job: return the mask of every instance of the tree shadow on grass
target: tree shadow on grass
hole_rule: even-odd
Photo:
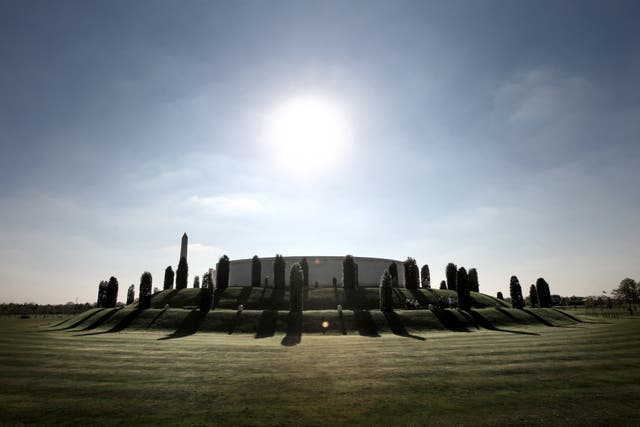
[[[413,297],[417,300],[421,307],[426,308],[427,308],[430,303],[429,304],[429,299],[420,291],[416,289],[410,289],[410,291]]]
[[[470,322],[476,329],[480,329],[480,327],[474,318],[467,312],[463,310],[459,309],[458,308],[458,312]]]
[[[499,328],[492,324],[487,318],[483,316],[478,312],[472,309],[468,312],[470,316],[472,316],[475,322],[482,327],[486,329],[494,331],[510,333],[528,335],[539,335],[539,334],[531,332],[512,330],[505,329]]]
[[[141,309],[134,309],[123,318],[115,325],[110,329],[106,331],[97,332],[81,334],[73,335],[76,336],[84,336],[105,334],[110,333],[119,332],[129,326],[132,322],[142,311]]]
[[[535,313],[525,308],[522,308],[522,311],[529,314],[541,323],[542,323],[547,326],[551,327],[555,327],[555,325],[551,323],[542,317]]]
[[[85,331],[94,329],[101,325],[103,323],[116,313],[119,309],[108,309],[107,313],[101,312],[99,312],[103,314],[102,315],[96,319],[88,326],[79,330],[80,331]],[[73,332],[77,332],[79,331],[75,331]]]
[[[257,325],[255,339],[273,337],[275,333],[277,319],[278,317],[278,310],[263,310]]]
[[[355,309],[354,312],[354,320],[359,333],[361,336],[376,337],[380,337],[377,328],[369,311],[365,310]]]
[[[515,321],[518,320],[515,316],[510,313],[509,311],[502,307],[496,307],[496,310],[500,311],[501,313],[510,318],[510,319]]]
[[[396,335],[404,337],[411,338],[423,341],[426,341],[426,338],[419,336],[410,334],[406,329],[400,317],[396,312],[392,311],[383,311],[384,315],[390,327],[392,332]]]
[[[168,309],[169,308],[164,308],[155,316],[147,326],[146,329],[149,329]]]
[[[466,325],[456,318],[450,310],[446,309],[436,309],[431,310],[443,326],[448,329],[455,332],[470,332]]]
[[[199,330],[201,324],[206,316],[206,314],[198,310],[192,310],[185,318],[178,329],[170,335],[162,337],[157,340],[166,340],[171,339],[180,338],[191,335],[195,333]]]
[[[234,318],[230,328],[228,332],[228,335],[232,335],[234,332],[239,322],[241,316],[241,312],[242,311],[238,310]]]
[[[286,336],[282,339],[281,344],[284,346],[294,346],[300,344],[301,340],[302,330],[302,311],[290,311],[288,316],[287,323],[287,327]]]
[[[581,323],[583,323],[583,321],[574,316],[559,309],[553,308],[553,310],[576,322]]]
[[[238,305],[242,305],[246,308],[247,308],[247,304],[250,296],[253,289],[253,287],[244,287],[241,291],[238,297],[237,303]]]
[[[338,313],[341,331],[343,335],[347,335],[347,333],[345,321],[344,316],[342,311],[339,311]]]
[[[72,329],[78,326],[87,320],[95,316],[99,313],[103,312],[106,309],[100,309],[86,316],[84,316],[72,324],[63,328],[51,329],[44,330],[43,332],[50,331],[60,331],[65,330]]]

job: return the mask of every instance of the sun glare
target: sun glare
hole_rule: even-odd
[[[339,105],[326,99],[310,96],[303,96],[289,99],[275,109],[268,119],[268,141],[275,160],[279,166],[297,174],[316,173],[329,170],[343,160],[350,141],[350,128],[346,114]]]

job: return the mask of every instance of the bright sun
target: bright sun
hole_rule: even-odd
[[[330,169],[343,159],[351,137],[351,131],[346,113],[341,109],[339,105],[321,97],[309,96],[300,96],[288,100],[280,105],[269,115],[267,125],[268,142],[275,159],[279,166],[297,174],[319,173]]]

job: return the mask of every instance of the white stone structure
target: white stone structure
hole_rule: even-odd
[[[342,278],[342,264],[345,256],[306,256],[309,267],[309,287],[314,289],[317,281],[318,287],[331,287],[334,277],[338,287],[343,287]],[[395,263],[398,271],[398,281],[400,288],[405,286],[404,268],[402,261],[381,258],[359,257],[354,257],[358,268],[358,279],[360,287],[378,287],[381,276],[384,270],[389,268],[391,263]],[[230,260],[230,269],[229,286],[251,286],[252,259]],[[264,286],[265,277],[268,277],[269,287],[274,287],[273,265],[275,257],[261,258],[261,286]],[[302,256],[284,256],[285,266],[285,275],[286,285],[289,286],[289,274],[291,266],[302,259]]]

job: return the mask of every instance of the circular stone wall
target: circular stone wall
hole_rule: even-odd
[[[343,287],[342,280],[342,264],[345,257],[339,256],[306,256],[309,267],[309,286],[313,288],[317,282],[317,287],[331,287],[333,279],[336,279],[338,287]],[[399,286],[404,287],[405,283],[403,262],[397,260],[365,257],[354,257],[358,267],[358,279],[360,287],[378,287],[381,276],[384,270],[389,268],[391,262],[397,265]],[[251,286],[252,259],[230,260],[230,269],[229,286]],[[273,265],[275,257],[261,258],[261,285],[264,285],[265,278],[268,278],[269,286],[273,287]],[[301,260],[303,256],[289,256],[284,258],[285,264],[285,275],[286,285],[289,286],[289,272],[292,265]]]

